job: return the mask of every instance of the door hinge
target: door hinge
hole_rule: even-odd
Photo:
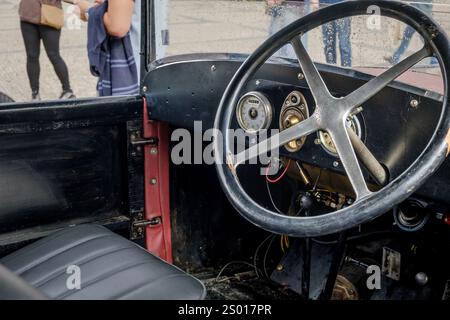
[[[161,217],[156,217],[149,220],[136,220],[133,222],[133,226],[135,227],[139,227],[152,226],[161,224]]]
[[[129,138],[131,146],[132,146],[131,155],[133,157],[142,155],[143,148],[146,144],[147,145],[157,146],[159,141],[157,137],[155,137],[143,138],[141,132],[139,131],[132,131],[130,134],[130,138]]]
[[[161,217],[158,216],[153,218],[149,220],[143,219],[135,219],[132,224],[131,238],[134,239],[140,238],[144,236],[145,231],[145,227],[149,226],[153,226],[160,225],[162,222]]]
[[[136,132],[132,132],[130,136],[130,142],[133,146],[152,145],[157,145],[158,143],[158,138],[156,137],[143,138],[140,131],[134,131]]]

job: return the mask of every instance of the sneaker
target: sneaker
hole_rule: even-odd
[[[34,91],[32,92],[32,96],[31,100],[34,101],[40,101],[41,99],[38,91]]]
[[[72,91],[71,90],[67,90],[62,92],[59,99],[75,99],[76,97]]]

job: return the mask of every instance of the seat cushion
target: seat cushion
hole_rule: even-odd
[[[184,299],[191,300],[204,298],[206,293],[204,285],[197,279],[188,275],[176,267],[167,263],[130,241],[115,234],[102,226],[94,225],[83,225],[65,229],[40,240],[1,259],[0,263],[52,299]],[[68,272],[68,266],[78,266],[81,278],[80,289],[68,289],[67,283],[69,278],[74,273]]]

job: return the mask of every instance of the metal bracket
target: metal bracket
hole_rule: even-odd
[[[143,227],[151,225],[151,226],[158,225],[161,223],[161,217],[156,217],[149,220],[137,220],[133,222],[133,226],[136,227]]]
[[[157,137],[143,138],[142,135],[141,131],[131,131],[129,141],[130,139],[130,144],[132,145],[133,149],[131,154],[133,157],[141,154],[143,149],[143,146],[150,145],[157,146],[159,141]]]
[[[139,213],[135,218],[132,223],[131,228],[131,238],[134,239],[140,238],[144,237],[145,231],[145,227],[150,226],[154,226],[158,225],[162,223],[161,217],[155,217],[149,220],[143,219],[143,213]]]
[[[142,135],[140,131],[134,131],[136,132],[132,132],[130,136],[130,143],[134,146],[153,145],[158,145],[158,137],[142,138]]]

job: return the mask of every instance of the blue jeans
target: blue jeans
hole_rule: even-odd
[[[392,60],[394,64],[398,63],[399,62],[401,57],[405,52],[406,51],[415,32],[415,29],[408,25],[404,30],[402,40],[398,48],[393,55]]]
[[[351,28],[351,18],[345,18],[343,19],[339,19],[323,25],[322,28],[323,37],[325,54],[326,62],[330,64],[336,64],[337,57],[336,53],[337,45],[336,41],[339,40],[339,46],[341,61],[341,65],[347,67],[351,66],[352,53],[350,40]]]
[[[394,53],[392,57],[392,62],[395,64],[399,62],[401,57],[406,51],[410,44],[412,38],[415,32],[415,29],[408,25],[407,25],[403,33],[402,41],[397,49]],[[412,5],[421,10],[427,14],[431,15],[432,11],[432,4],[430,4],[412,3]],[[435,58],[432,58],[432,63],[437,61]]]

